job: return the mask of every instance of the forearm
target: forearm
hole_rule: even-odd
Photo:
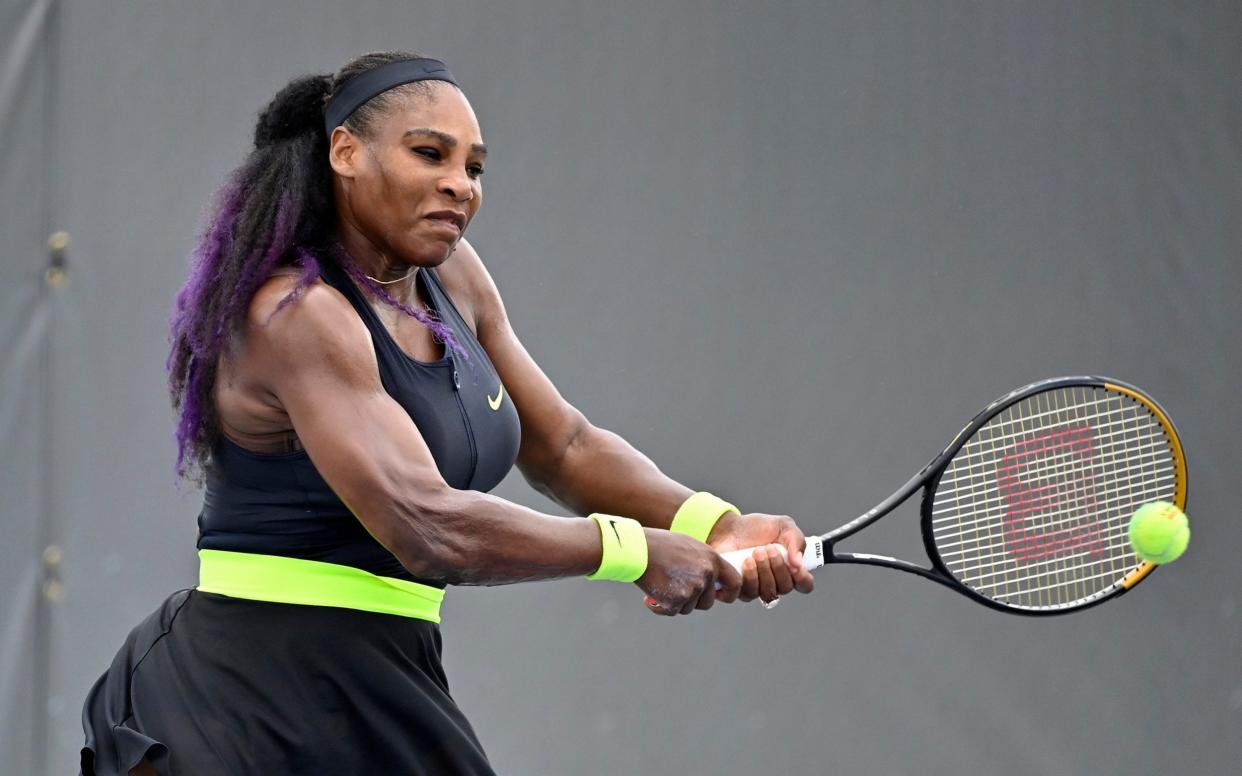
[[[667,530],[679,506],[694,492],[664,474],[651,460],[615,433],[586,424],[567,446],[554,467],[542,472],[525,471],[528,481],[541,492],[578,514],[603,513],[630,517],[649,527]]]
[[[444,487],[431,495],[424,494],[415,502],[394,502],[390,507],[398,516],[390,536],[380,538],[412,575],[459,585],[494,585],[586,575],[598,569],[601,561],[600,531],[593,521],[547,515],[487,494]]]

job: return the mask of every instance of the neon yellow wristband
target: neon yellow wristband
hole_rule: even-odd
[[[593,513],[590,518],[595,521],[600,530],[603,551],[601,565],[594,573],[587,575],[587,579],[633,582],[646,572],[648,561],[648,551],[643,526],[634,519]]]
[[[714,526],[724,514],[731,512],[740,514],[740,509],[708,492],[697,492],[689,497],[677,510],[669,530],[690,536],[705,543]]]

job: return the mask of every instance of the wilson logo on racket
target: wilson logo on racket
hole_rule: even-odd
[[[824,554],[823,543],[815,537],[811,537],[807,539],[806,548],[804,552],[804,563],[810,568],[815,568],[823,565],[825,561]]]
[[[1095,454],[1093,429],[1089,425],[1079,424],[1039,433],[1013,444],[1002,457],[996,472],[997,483],[1005,503],[1004,540],[1007,552],[1020,563],[1028,563],[1060,554],[1073,554],[1084,550],[1096,556],[1103,550],[1099,521],[1093,517],[1097,502],[1093,470]]]

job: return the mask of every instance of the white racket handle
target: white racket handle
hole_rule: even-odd
[[[822,538],[813,536],[805,538],[807,543],[803,556],[803,565],[808,571],[824,566],[825,558]],[[741,574],[742,565],[746,558],[750,557],[759,546],[722,553],[723,558]],[[775,544],[783,558],[788,558],[788,553],[784,546]]]

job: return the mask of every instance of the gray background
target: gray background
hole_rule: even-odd
[[[920,466],[983,404],[1014,386],[1054,374],[1103,373],[1146,387],[1177,420],[1190,456],[1193,545],[1185,558],[1118,602],[1080,615],[1038,620],[1005,616],[908,576],[863,567],[820,571],[816,593],[769,612],[747,605],[669,621],[647,615],[633,589],[583,581],[449,592],[444,628],[450,682],[499,769],[507,773],[1231,773],[1242,758],[1242,599],[1236,562],[1242,535],[1226,490],[1238,474],[1239,384],[1242,7],[1235,2],[514,2],[113,2],[9,0],[0,9],[0,236],[0,490],[0,771],[60,774],[76,769],[81,699],[132,626],[172,590],[194,584],[196,492],[176,486],[164,370],[166,320],[209,195],[244,155],[257,109],[294,74],[331,70],[366,49],[415,48],[446,59],[472,99],[492,150],[485,205],[470,235],[496,278],[524,342],[571,402],[648,453],[674,477],[755,510],[791,512],[809,530],[825,531],[873,504]],[[852,547],[920,558],[914,509],[907,509],[854,540]],[[71,233],[69,280],[56,290],[43,285],[49,232]],[[63,550],[58,602],[42,596],[41,551],[50,543]],[[515,501],[553,510],[514,474],[498,490]]]

